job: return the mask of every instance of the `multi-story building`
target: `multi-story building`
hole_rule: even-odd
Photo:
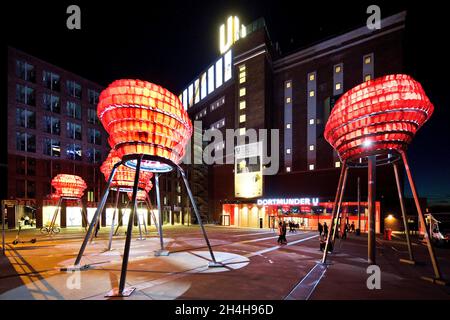
[[[386,74],[401,73],[403,69],[403,44],[406,12],[383,18],[381,30],[371,30],[364,26],[285,55],[280,54],[278,47],[272,44],[263,19],[242,27],[237,18],[231,17],[221,31],[221,56],[208,66],[181,92],[180,97],[192,120],[201,122],[201,129],[198,125],[194,134],[193,152],[190,156],[191,161],[201,157],[201,134],[207,129],[214,128],[226,135],[226,129],[236,130],[237,137],[246,135],[249,129],[279,129],[279,142],[273,141],[279,154],[279,169],[277,174],[258,176],[268,168],[250,167],[244,158],[242,168],[236,164],[197,164],[189,168],[194,192],[204,214],[213,220],[237,226],[268,227],[272,216],[286,216],[311,226],[311,214],[330,212],[329,202],[334,200],[341,163],[338,156],[324,139],[323,132],[330,112],[340,95],[360,83]],[[395,182],[390,168],[380,168],[377,176],[380,181],[377,195],[381,209],[395,200]],[[360,177],[363,200],[367,192],[367,171],[351,170],[344,199],[356,201],[357,186],[355,181]],[[244,140],[235,139],[230,149],[225,141],[217,141],[214,146],[220,157],[234,156],[235,146],[247,144]],[[353,204],[348,203],[343,210],[354,211]],[[250,170],[255,173],[249,181],[245,176]],[[321,203],[312,205],[311,201]]]
[[[104,188],[104,178],[99,170],[99,166],[106,156],[109,150],[106,133],[98,120],[96,110],[99,94],[102,89],[100,85],[13,48],[8,48],[8,104],[5,114],[7,118],[7,149],[8,159],[7,172],[7,212],[8,228],[16,228],[18,220],[26,216],[35,220],[38,227],[45,223],[54,211],[49,196],[52,192],[51,179],[59,173],[75,174],[81,176],[87,184],[84,200],[85,205],[94,207]],[[74,212],[63,207],[57,223],[64,227],[71,225],[71,215],[76,215],[79,222],[79,212]]]

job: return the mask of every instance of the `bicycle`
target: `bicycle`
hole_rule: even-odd
[[[58,234],[60,232],[60,228],[59,227],[55,225],[54,226],[46,225],[48,226],[43,226],[40,230],[41,233],[44,234]]]

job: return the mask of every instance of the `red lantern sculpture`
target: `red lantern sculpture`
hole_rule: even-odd
[[[161,249],[157,251],[154,255],[169,255],[168,251],[164,249],[162,234],[162,213],[159,186],[159,175],[176,169],[183,180],[190,200],[198,222],[200,226],[212,260],[209,264],[210,267],[219,267],[223,265],[217,262],[214,255],[184,171],[179,164],[185,154],[185,147],[191,137],[193,129],[192,124],[178,97],[161,86],[146,81],[125,79],[115,81],[111,84],[100,94],[97,112],[99,119],[110,136],[108,142],[121,160],[113,165],[107,183],[106,189],[75,262],[75,268],[80,269],[79,265],[90,235],[99,216],[99,212],[103,211],[115,174],[121,164],[136,170],[131,198],[132,208],[128,223],[119,288],[110,292],[107,296],[126,296],[132,293],[135,288],[125,289],[125,285],[133,222],[137,207],[140,174],[147,171],[155,173],[155,188],[159,218],[158,229]]]
[[[332,213],[334,224],[332,234],[327,240],[322,262],[325,263],[330,243],[334,241],[337,232],[341,206],[349,168],[354,167],[368,167],[368,264],[375,264],[375,201],[376,165],[393,164],[409,254],[409,260],[402,259],[403,262],[414,263],[413,255],[401,186],[399,171],[399,159],[403,161],[414,198],[420,221],[423,225],[427,224],[420,205],[417,192],[408,163],[406,152],[407,147],[418,130],[430,117],[433,112],[434,108],[420,84],[408,75],[398,74],[385,76],[362,83],[342,95],[332,110],[325,128],[324,135],[326,139],[338,153],[343,163]],[[441,275],[427,229],[425,236],[435,275],[434,281],[441,281]]]
[[[160,86],[145,81],[135,80],[117,80],[101,93],[97,110],[98,116],[109,135],[109,145],[116,150],[119,157],[144,154],[163,158],[179,164],[185,153],[185,147],[192,134],[192,124],[178,97]],[[141,164],[141,170],[146,170],[158,172],[172,171],[172,167],[159,161],[143,160]],[[125,165],[136,167],[136,160],[126,161]]]
[[[136,198],[138,199],[136,200],[140,202],[144,202],[147,200],[148,192],[152,189],[153,185],[150,181],[148,185],[145,189],[138,190]],[[127,192],[127,194],[129,198],[129,200],[132,200],[132,192]]]
[[[59,233],[60,231],[59,227],[56,226],[56,220],[63,200],[77,200],[79,203],[81,199],[87,186],[84,180],[80,177],[75,175],[65,174],[59,174],[53,178],[51,184],[55,190],[55,192],[51,194],[51,198],[58,201],[56,208],[51,221],[49,225],[41,228],[41,232],[45,234]],[[87,224],[87,215],[82,206],[81,211],[82,217]]]

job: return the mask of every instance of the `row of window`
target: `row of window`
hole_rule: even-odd
[[[33,88],[17,84],[16,87],[16,100],[17,102],[31,106],[36,106],[35,91]],[[45,110],[57,113],[61,113],[60,97],[52,94],[44,93],[42,97],[43,97],[43,105]],[[81,120],[82,118],[82,108],[80,103],[75,101],[66,101],[66,115],[67,115],[73,118]],[[97,117],[96,110],[92,108],[88,108],[87,112],[88,116],[88,122],[95,124],[99,122]]]
[[[220,107],[225,104],[225,96],[222,97],[210,104],[210,112],[212,112]],[[207,108],[205,108],[195,115],[195,120],[198,120],[206,116],[207,112]]]
[[[23,151],[35,153],[36,151],[36,136],[32,134],[21,132],[16,132],[16,149],[19,151]],[[43,147],[42,151],[44,155],[60,158],[61,156],[61,145],[59,140],[50,138],[43,138]],[[66,144],[66,158],[72,160],[83,161],[83,153],[81,145],[73,143],[69,144]],[[91,147],[86,150],[85,156],[88,161],[94,163],[101,161],[101,150]]]
[[[246,64],[242,64],[238,66],[239,74],[239,108],[238,113],[239,131],[239,135],[244,135],[246,130],[245,128],[246,118],[246,111],[245,113],[246,105],[246,89],[245,85],[246,81]]]
[[[25,61],[20,60],[16,60],[16,76],[22,80],[34,83],[36,82],[36,75],[35,66]],[[61,77],[56,73],[44,70],[42,74],[42,82],[43,86],[53,91],[60,91],[61,87]],[[77,82],[72,80],[66,80],[66,90],[67,94],[73,97],[80,99],[82,98],[82,89],[81,85]],[[95,105],[98,103],[99,94],[96,90],[88,89],[88,99],[90,104]]]

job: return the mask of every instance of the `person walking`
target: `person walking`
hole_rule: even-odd
[[[318,225],[318,229],[319,235],[321,238],[323,231],[323,226],[319,221]]]
[[[287,225],[285,221],[284,220],[282,227],[282,238],[283,244],[287,244],[286,234],[287,232]]]
[[[350,226],[350,232],[355,232],[355,225],[353,221]]]
[[[283,242],[283,228],[281,220],[278,225],[278,241],[277,239],[278,244],[282,244]]]
[[[324,222],[323,229],[324,237],[327,237],[328,235],[328,226],[326,222]]]

